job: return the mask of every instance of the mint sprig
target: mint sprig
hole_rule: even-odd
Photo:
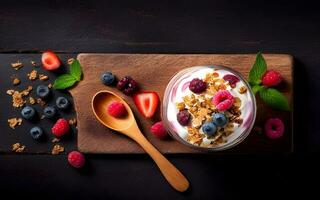
[[[258,52],[256,56],[256,59],[254,64],[250,71],[249,76],[249,82],[251,86],[257,85],[261,83],[261,81],[262,77],[267,70],[267,65],[265,60],[261,53],[262,52]]]
[[[81,66],[78,60],[75,60],[71,63],[70,68],[70,74],[64,74],[58,77],[55,81],[53,85],[53,88],[56,89],[64,89],[68,88],[72,86],[77,82],[81,80],[82,73]]]
[[[262,76],[266,73],[267,69],[267,64],[261,53],[262,52],[258,52],[256,56],[255,62],[249,73],[249,80],[248,80],[253,92],[255,95],[259,93],[260,98],[268,105],[273,108],[286,111],[290,110],[290,107],[287,98],[280,92],[274,88],[268,88],[261,85],[262,81]]]

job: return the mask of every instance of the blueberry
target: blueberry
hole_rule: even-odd
[[[210,136],[214,136],[216,132],[217,128],[216,128],[215,124],[211,123],[212,122],[208,122],[204,124],[203,123],[202,130],[206,135]]]
[[[44,108],[43,112],[46,118],[53,118],[55,116],[56,112],[56,110],[54,106],[48,106]]]
[[[37,85],[36,92],[37,96],[41,98],[45,98],[49,96],[50,92],[50,90],[47,86],[43,85],[39,85],[38,87]]]
[[[226,114],[220,113],[216,113],[214,114],[213,115],[213,123],[217,126],[222,127],[226,125],[228,121],[228,120],[225,115]]]
[[[35,115],[35,109],[29,106],[26,106],[22,109],[21,114],[23,118],[28,120],[33,118]]]
[[[101,80],[103,84],[107,85],[111,85],[115,80],[115,76],[110,72],[106,72],[101,75]]]
[[[38,140],[42,137],[43,133],[43,131],[40,127],[36,126],[30,129],[30,135],[34,138],[32,139]]]
[[[59,109],[64,110],[68,108],[70,104],[67,98],[63,97],[58,97],[56,100],[56,105]]]

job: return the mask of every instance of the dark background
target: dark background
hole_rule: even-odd
[[[191,190],[184,194],[177,193],[166,182],[146,155],[87,155],[88,165],[83,171],[78,171],[68,166],[65,156],[37,155],[0,155],[0,190],[2,195],[42,198],[82,199],[121,199],[125,198],[142,199],[176,199],[271,198],[301,195],[306,198],[317,193],[320,166],[317,162],[320,150],[320,138],[318,129],[320,61],[320,13],[317,5],[307,1],[224,1],[111,1],[59,1],[11,1],[0,1],[0,53],[36,53],[48,49],[62,53],[94,52],[131,53],[255,53],[260,50],[265,53],[287,53],[293,55],[295,60],[294,120],[295,152],[289,155],[169,155],[169,159],[187,176],[191,183]]]

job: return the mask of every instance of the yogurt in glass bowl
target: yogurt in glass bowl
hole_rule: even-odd
[[[172,77],[166,88],[162,105],[162,118],[165,126],[171,136],[183,144],[199,150],[210,151],[219,151],[231,148],[242,142],[249,134],[253,127],[255,121],[257,108],[255,97],[248,83],[241,74],[230,68],[222,66],[196,66],[181,70]]]

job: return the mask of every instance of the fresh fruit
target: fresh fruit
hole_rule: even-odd
[[[48,86],[44,85],[39,85],[38,87],[37,85],[36,92],[37,96],[41,98],[45,98],[49,96],[50,94],[50,88],[49,90]]]
[[[60,67],[61,63],[59,59],[55,53],[51,51],[45,51],[42,55],[42,60],[43,68],[50,71],[57,69]]]
[[[177,117],[177,121],[178,121],[180,125],[185,126],[187,126],[189,122],[190,118],[190,113],[186,110],[182,110],[178,112]]]
[[[120,118],[126,115],[127,113],[127,111],[124,105],[120,102],[114,102],[110,104],[107,109],[108,113],[109,114],[114,117],[116,118]]]
[[[277,118],[271,118],[269,119],[268,119],[265,125],[265,132],[266,136],[270,138],[271,139],[276,139],[282,137],[284,133],[284,128],[285,128],[283,123],[281,119]]]
[[[193,92],[198,94],[203,92],[205,91],[207,86],[205,82],[202,80],[198,78],[194,78],[190,83],[189,85],[189,89]]]
[[[209,136],[211,136],[215,135],[215,134],[217,130],[216,125],[214,123],[208,122],[202,125],[202,129],[203,133]]]
[[[153,135],[160,139],[164,139],[167,135],[167,132],[164,126],[162,121],[158,121],[160,122],[155,123],[151,128],[150,130]]]
[[[267,87],[270,87],[279,85],[282,81],[282,77],[280,73],[276,71],[272,70],[268,70],[263,76],[262,79],[262,84]]]
[[[56,108],[53,106],[48,106],[44,108],[43,113],[45,117],[51,119],[49,118],[53,118],[56,114]]]
[[[56,99],[56,105],[59,109],[64,110],[65,110],[69,107],[70,103],[66,97],[61,97],[63,96],[59,97]]]
[[[108,86],[113,84],[115,80],[115,76],[110,72],[106,72],[101,75],[101,79],[102,83]]]
[[[31,135],[33,139],[38,140],[43,136],[43,131],[40,127],[36,126],[30,129],[30,135]]]
[[[68,154],[68,161],[70,165],[76,168],[80,168],[84,166],[85,162],[85,158],[83,154],[77,151],[73,151]]]
[[[54,125],[51,130],[54,135],[58,137],[60,137],[67,133],[69,131],[70,127],[68,121],[62,118],[60,119],[58,119],[56,123]]]
[[[226,114],[220,113],[216,113],[214,114],[213,115],[213,123],[217,126],[222,127],[226,125],[228,121],[228,120],[225,115]]]
[[[32,119],[35,115],[36,112],[35,109],[30,106],[26,106],[22,109],[21,114],[23,118],[28,120]]]
[[[137,91],[138,87],[138,85],[135,80],[134,80],[129,76],[127,76],[123,78],[117,83],[117,88],[125,94],[127,95],[131,95],[135,93]]]
[[[143,116],[147,118],[151,118],[154,114],[157,108],[159,102],[159,98],[157,93],[156,92],[148,91],[144,91],[138,93],[133,96],[134,101],[139,111]]]
[[[212,101],[212,102],[216,107],[219,111],[224,111],[228,109],[233,105],[234,99],[234,98],[229,91],[225,90],[220,90],[213,96]]]
[[[235,88],[238,81],[239,83],[240,79],[236,76],[231,74],[226,74],[228,75],[223,76],[223,78],[226,82],[227,80],[229,84],[232,88]]]

